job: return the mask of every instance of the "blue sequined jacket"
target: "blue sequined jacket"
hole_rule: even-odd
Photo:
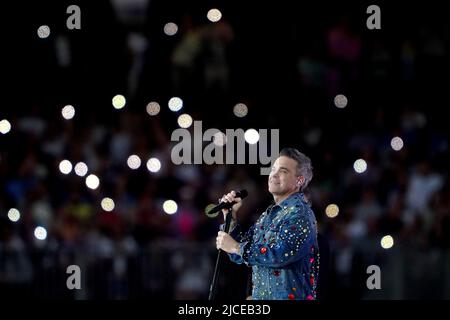
[[[256,300],[280,299],[301,300],[311,300],[316,299],[316,287],[318,278],[319,256],[316,219],[312,210],[305,199],[303,193],[295,193],[277,205],[273,204],[262,214],[254,225],[245,233],[241,232],[239,225],[232,223],[230,235],[239,243],[239,254],[229,254],[230,259],[237,264],[245,264],[252,267],[252,297]]]

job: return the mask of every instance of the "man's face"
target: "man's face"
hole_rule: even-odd
[[[281,156],[276,159],[273,165],[268,180],[268,188],[270,193],[274,195],[284,195],[298,190],[298,182],[300,178],[297,174],[297,163],[295,160],[285,156]]]

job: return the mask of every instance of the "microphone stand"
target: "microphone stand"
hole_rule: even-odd
[[[221,257],[224,255],[224,251],[220,249],[218,253],[214,272],[213,279],[211,284],[210,289],[208,300],[214,300],[216,295],[217,289],[217,281],[219,276],[220,268]],[[232,215],[232,208],[230,207],[229,211],[226,216],[224,232],[228,233],[230,228],[231,221]]]

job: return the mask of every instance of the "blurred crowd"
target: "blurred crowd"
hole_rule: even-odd
[[[443,78],[448,61],[448,21],[430,18],[439,12],[425,12],[423,21],[414,20],[421,13],[413,8],[402,26],[395,26],[388,14],[381,30],[371,32],[365,28],[365,8],[320,9],[318,5],[307,5],[296,13],[264,6],[255,16],[252,6],[219,1],[223,19],[214,23],[206,19],[209,3],[114,0],[82,5],[82,30],[65,30],[63,5],[50,12],[39,11],[53,28],[49,39],[27,38],[31,50],[20,54],[28,75],[19,85],[23,93],[1,110],[1,117],[10,120],[12,130],[0,136],[0,294],[7,296],[92,299],[120,299],[150,297],[173,299],[206,299],[215,259],[214,240],[222,217],[207,217],[204,208],[230,190],[248,189],[249,195],[237,216],[247,226],[273,201],[267,190],[266,177],[259,174],[259,165],[215,164],[173,164],[171,134],[177,127],[177,115],[166,107],[171,96],[183,97],[183,110],[208,128],[280,128],[280,147],[294,147],[311,157],[315,173],[307,194],[319,224],[319,233],[324,245],[321,298],[450,298],[449,252],[450,248],[449,133],[441,113],[446,92]],[[385,287],[401,283],[399,293],[370,296],[366,288],[367,265],[381,265],[383,270],[407,270]],[[224,295],[246,297],[248,269],[228,263],[220,287]],[[101,179],[98,189],[87,189],[84,177],[59,172],[59,163],[66,158],[74,164],[81,161]],[[66,268],[74,263],[82,269],[82,290],[68,290]],[[125,109],[115,110],[110,103],[113,95],[121,93],[127,98]],[[61,108],[67,104],[75,105],[75,119],[67,120],[61,117]],[[232,113],[235,103],[246,103],[248,115],[239,119]],[[161,160],[161,170],[151,173],[145,165],[150,156]],[[143,164],[135,171],[126,164],[131,154],[140,156]],[[161,113],[151,116],[145,111],[150,100],[160,103]],[[167,199],[177,202],[177,212],[171,216],[162,209]],[[346,108],[336,108],[333,98],[342,93],[349,99]],[[111,213],[104,210],[99,203],[108,196],[116,203]],[[392,249],[381,248],[380,240],[387,234],[395,240]],[[176,22],[178,30],[173,37],[164,33],[165,23]],[[358,174],[352,166],[357,159],[365,159],[367,170]],[[33,230],[40,225],[48,232],[45,240],[37,239]],[[340,208],[336,217],[327,216],[326,207],[334,203]],[[11,207],[20,211],[20,219],[14,223],[7,215]],[[33,33],[44,19],[35,19],[25,26]],[[400,137],[404,146],[394,151],[390,139]],[[421,283],[428,272],[436,276],[417,288],[409,283]]]

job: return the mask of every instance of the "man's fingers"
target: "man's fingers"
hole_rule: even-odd
[[[219,249],[220,249],[221,243],[221,237],[218,236],[216,239],[216,248]]]
[[[231,198],[229,194],[226,194],[228,195],[224,195],[221,199],[220,202],[232,202],[233,200],[232,196]]]
[[[228,193],[221,197],[220,202],[231,202],[235,201],[236,193],[233,189],[232,191]]]
[[[218,235],[216,238],[216,247],[217,249],[221,249],[223,245],[224,241],[224,236],[225,238],[226,233],[222,231],[220,231],[219,230]]]
[[[216,243],[221,246],[223,243],[225,235],[228,235],[225,232],[221,231],[220,232],[219,230],[218,235],[216,239]]]
[[[223,231],[219,231],[218,234],[218,236],[216,238],[216,243],[218,244],[222,244],[224,235],[224,232]]]

